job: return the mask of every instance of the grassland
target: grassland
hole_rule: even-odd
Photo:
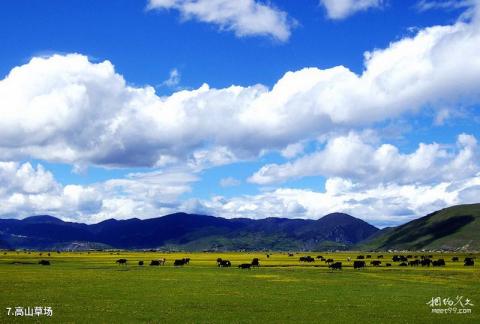
[[[161,323],[291,323],[345,323],[352,322],[379,323],[430,323],[436,321],[444,323],[480,323],[480,270],[477,264],[473,267],[464,267],[462,262],[449,262],[453,255],[458,255],[462,261],[465,254],[450,254],[434,255],[434,259],[441,257],[448,261],[445,268],[400,267],[391,261],[391,255],[385,253],[383,263],[391,262],[394,266],[354,270],[346,257],[354,257],[359,253],[309,253],[313,257],[319,254],[343,262],[345,268],[340,271],[329,270],[324,263],[317,260],[312,265],[300,264],[298,258],[307,253],[297,254],[293,257],[275,252],[268,259],[264,253],[215,253],[169,254],[154,252],[131,252],[53,253],[50,257],[33,252],[29,254],[24,252],[2,252],[0,256],[0,323],[33,322],[37,319],[6,316],[6,307],[49,306],[53,309],[53,318],[41,317],[40,322],[65,323],[134,323],[138,322]],[[457,295],[469,298],[474,305],[470,314],[433,314],[427,302],[434,297],[455,299]],[[236,265],[250,261],[255,257],[260,258],[261,267],[250,270],[237,269]],[[215,261],[217,257],[232,260],[233,268],[218,268]],[[172,267],[173,259],[191,257],[190,266]],[[151,259],[167,258],[167,265],[159,267],[147,266]],[[129,259],[127,267],[114,264],[119,257]],[[41,259],[49,259],[52,263],[49,267],[35,264]],[[139,260],[147,261],[144,267],[136,265]]]

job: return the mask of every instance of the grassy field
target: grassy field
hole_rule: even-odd
[[[39,252],[0,252],[0,322],[99,323],[171,322],[190,323],[290,323],[344,323],[361,321],[367,323],[430,323],[434,321],[445,323],[480,323],[480,267],[464,267],[463,262],[450,262],[452,254],[434,255],[434,259],[443,258],[448,262],[445,268],[400,267],[391,260],[391,255],[383,253],[382,267],[355,270],[350,266],[358,253],[302,253],[290,258],[287,254],[273,253],[269,259],[262,253],[216,253],[170,254],[154,252],[120,252],[64,253],[39,256]],[[434,314],[427,303],[434,297],[449,298],[454,301],[458,295],[470,299],[473,306],[464,307],[471,310],[471,314]],[[33,318],[7,316],[7,307],[18,307],[50,306],[54,316]],[[302,264],[297,260],[301,255],[320,255],[344,262],[342,271],[329,270],[325,263],[317,260],[311,264]],[[261,267],[250,270],[237,269],[236,265],[250,261],[255,257],[260,257]],[[217,257],[232,260],[233,268],[218,268],[215,261]],[[173,259],[191,257],[191,263],[183,267],[172,267]],[[151,259],[167,258],[167,266],[154,267],[148,266]],[[119,258],[129,259],[127,267],[114,263]],[[36,263],[41,259],[51,260],[51,266],[41,266]],[[143,259],[147,265],[141,267],[136,264]],[[386,261],[394,265],[388,268],[383,266]],[[457,254],[462,261],[465,255]],[[352,256],[352,262],[345,261]]]

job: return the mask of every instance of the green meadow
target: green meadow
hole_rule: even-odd
[[[285,253],[272,253],[268,259],[264,253],[186,253],[134,252],[85,252],[44,254],[9,251],[0,255],[0,322],[105,323],[255,323],[345,323],[349,322],[382,323],[480,323],[480,271],[478,265],[466,268],[463,263],[464,254],[435,254],[433,259],[444,258],[447,263],[445,267],[401,267],[391,260],[393,254],[385,254],[380,267],[369,266],[370,260],[377,260],[378,253],[372,254],[372,259],[366,259],[368,267],[358,270],[352,268],[353,261],[360,252],[333,253],[315,252],[295,254],[292,258]],[[7,308],[45,306],[53,308],[53,317],[24,317],[7,315]],[[463,304],[469,298],[471,306],[452,305],[452,314],[432,313],[432,308],[448,309],[448,306],[432,307],[426,303],[437,297],[457,302],[457,295]],[[324,262],[317,260],[308,264],[298,262],[299,257],[304,255],[321,256],[343,262],[343,270],[330,270]],[[251,261],[255,257],[259,258],[261,266],[250,270],[238,269],[237,265]],[[232,261],[232,268],[218,268],[215,262],[218,257]],[[185,257],[191,258],[189,266],[173,267],[173,261]],[[166,266],[149,266],[150,260],[166,258]],[[51,260],[51,266],[42,266],[37,263],[42,259]],[[127,266],[114,263],[118,258],[127,258]],[[465,314],[453,313],[453,308],[471,310]],[[450,262],[453,255],[460,257],[460,262]],[[139,260],[146,261],[144,266],[137,265]],[[392,267],[385,267],[386,262],[392,263]],[[431,253],[411,253],[417,255]]]

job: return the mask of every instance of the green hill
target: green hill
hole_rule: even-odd
[[[357,247],[362,250],[387,250],[391,249],[398,250],[467,250],[480,250],[480,204],[471,204],[469,205],[460,205],[447,208],[430,214],[395,228],[387,228],[379,231],[366,240],[358,244]]]

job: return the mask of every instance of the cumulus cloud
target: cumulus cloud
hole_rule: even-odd
[[[61,185],[54,178],[52,174],[40,165],[34,167],[28,163],[0,162],[0,216],[18,218],[36,214],[52,214],[65,220],[92,223],[110,218],[125,219],[134,217],[143,218],[156,217],[179,211],[193,212],[230,218],[239,217],[259,218],[272,217],[303,218],[317,219],[325,214],[333,212],[346,212],[379,226],[387,226],[400,224],[438,209],[456,204],[476,202],[480,186],[480,173],[463,180],[444,181],[434,184],[398,184],[394,183],[366,186],[361,183],[339,177],[327,178],[324,193],[303,189],[282,188],[264,191],[256,195],[245,195],[228,198],[217,196],[207,200],[191,199],[184,201],[180,199],[182,194],[190,191],[192,183],[199,180],[195,175],[179,171],[138,173],[128,175],[124,178],[114,179],[88,185]]]
[[[55,211],[61,211],[61,215],[69,217],[78,214],[83,215],[98,212],[102,202],[92,187],[72,185],[63,186],[56,181],[52,173],[48,171],[41,165],[34,167],[29,162],[21,164],[16,162],[0,162],[0,216],[26,216],[39,213],[47,213]]]
[[[135,87],[128,84],[109,61],[93,64],[84,55],[74,54],[34,58],[27,64],[14,68],[0,83],[0,160],[13,160],[30,158],[75,164],[79,170],[89,165],[129,167],[134,166],[160,167],[171,164],[187,163],[195,166],[223,164],[240,159],[249,159],[269,150],[282,150],[290,145],[314,138],[340,127],[349,128],[360,127],[418,111],[424,107],[441,109],[459,102],[467,106],[480,102],[480,22],[476,19],[468,22],[460,21],[450,26],[436,26],[419,31],[417,35],[390,44],[388,48],[365,53],[365,69],[359,76],[341,65],[328,69],[309,68],[287,73],[270,89],[260,84],[247,87],[235,86],[219,89],[212,88],[205,84],[198,89],[178,91],[169,96],[158,96],[152,87]],[[282,153],[291,157],[300,152],[299,147],[291,146]]]
[[[356,13],[360,11],[364,11],[371,8],[377,8],[381,7],[384,1],[382,0],[320,0],[320,2],[325,8],[327,12],[328,17],[332,19],[343,19]]]
[[[191,207],[191,211],[201,210],[202,212],[230,218],[240,217],[259,218],[270,217],[303,218],[316,219],[331,212],[343,212],[348,213],[380,227],[398,225],[436,210],[453,205],[472,202],[472,196],[479,193],[480,173],[473,177],[465,180],[449,182],[443,182],[433,185],[425,185],[413,184],[409,185],[389,184],[381,184],[368,188],[358,186],[350,181],[338,178],[327,179],[326,192],[316,192],[311,190],[282,188],[264,192],[257,195],[247,195],[230,198],[220,197],[202,201],[197,200],[195,204],[184,205],[185,210]]]
[[[220,29],[233,31],[238,37],[251,36],[269,36],[280,41],[287,41],[291,32],[292,24],[286,13],[274,7],[269,4],[265,4],[255,0],[237,0],[233,1],[227,0],[149,0],[148,9],[173,9],[178,11],[184,20],[196,20],[217,25]]]
[[[33,167],[30,163],[0,162],[0,217],[8,217],[19,218],[37,214],[51,214],[70,221],[96,222],[113,217],[119,219],[136,217],[143,218],[161,216],[176,209],[179,204],[178,199],[182,194],[191,190],[190,185],[199,179],[193,174],[181,171],[139,173],[131,174],[124,178],[110,180],[89,185],[63,185],[56,181],[52,173],[40,165]]]
[[[401,184],[420,183],[428,184],[443,181],[459,180],[473,176],[480,171],[480,154],[476,139],[473,135],[462,134],[458,136],[456,145],[452,148],[437,143],[427,144],[421,142],[415,152],[408,154],[401,153],[398,148],[390,144],[384,144],[377,146],[370,143],[359,134],[351,132],[347,135],[331,138],[327,143],[324,149],[285,164],[271,164],[264,166],[251,177],[248,181],[262,185],[283,182],[290,179],[312,176],[338,177],[371,184],[386,183],[397,183]]]

